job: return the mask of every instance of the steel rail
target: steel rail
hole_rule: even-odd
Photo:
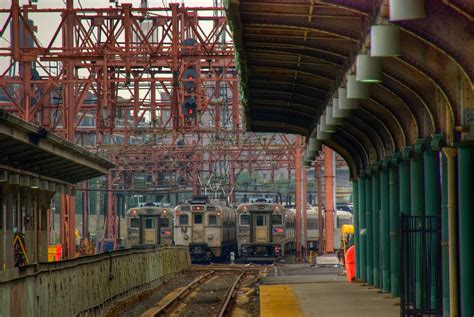
[[[226,297],[221,307],[217,316],[222,317],[226,315],[229,311],[228,310],[230,307],[230,303],[236,291],[237,286],[239,285],[242,279],[242,278],[246,272],[245,271],[241,271],[241,273],[233,284],[231,288],[229,290],[226,295]]]

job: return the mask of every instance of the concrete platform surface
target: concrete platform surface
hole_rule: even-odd
[[[360,284],[342,283],[310,283],[306,284],[292,284],[291,286],[299,301],[305,317],[337,317],[341,316],[362,317],[375,316],[392,317],[396,317],[400,316],[400,307],[397,305],[398,299],[391,298],[386,294],[379,293],[378,290],[367,287]]]

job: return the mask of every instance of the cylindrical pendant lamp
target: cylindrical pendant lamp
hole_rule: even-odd
[[[345,88],[339,88],[338,91],[338,99],[339,101],[338,108],[342,110],[354,110],[358,108],[359,108],[358,100],[356,99],[347,99],[347,89]]]
[[[349,111],[351,110],[343,110],[339,109],[339,99],[337,98],[333,98],[333,104],[332,108],[333,112],[333,117],[336,118],[341,118],[341,119],[350,117],[351,112]]]
[[[317,124],[317,139],[320,140],[329,140],[331,136],[331,134],[323,131],[321,129],[320,124]]]
[[[370,83],[377,83],[382,82],[382,68],[381,59],[377,57],[372,57],[367,54],[360,54],[357,56],[356,65],[357,69],[356,74],[356,80],[361,82]]]
[[[327,125],[326,122],[326,115],[322,115],[320,118],[320,125],[321,131],[327,132],[328,133],[332,133],[336,132],[336,127],[332,125]]]
[[[369,84],[362,82],[358,82],[356,79],[356,75],[352,74],[354,75],[348,75],[347,80],[347,99],[368,99],[370,95],[369,90]]]
[[[30,185],[30,177],[28,176],[20,176],[20,186],[22,186],[29,187]]]
[[[398,21],[407,20],[420,19],[425,18],[425,7],[424,0],[389,0],[389,9],[390,21]]]
[[[326,109],[326,124],[329,125],[335,126],[338,125],[342,125],[343,123],[343,119],[341,118],[335,118],[333,115],[333,106],[328,106]]]
[[[372,57],[383,57],[400,56],[400,31],[398,26],[394,25],[373,25],[371,28],[371,48],[370,52]]]
[[[39,187],[40,182],[38,178],[31,178],[30,183],[30,187],[34,189],[40,188]]]
[[[317,140],[317,137],[315,136],[311,136],[309,139],[307,150],[309,156],[313,158],[316,154],[321,148],[321,142]]]

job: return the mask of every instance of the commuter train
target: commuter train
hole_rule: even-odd
[[[148,206],[132,208],[128,210],[126,215],[127,231],[126,245],[129,247],[136,245],[169,245],[173,244],[173,213],[171,208],[156,207],[152,205],[153,206]]]
[[[193,261],[210,261],[225,260],[229,258],[231,252],[236,252],[237,245],[236,238],[236,210],[217,203],[210,203],[206,196],[201,197],[195,197],[188,203],[179,205],[175,207],[175,213],[176,221],[174,231],[175,245],[181,245],[188,246]]]
[[[295,215],[279,204],[271,203],[262,203],[251,203],[239,205],[237,209],[238,222],[237,224],[238,248],[239,256],[250,261],[275,259],[276,257],[285,255],[295,250]]]
[[[307,232],[306,247],[310,250],[319,250],[319,232],[318,211],[318,207],[308,207],[307,212]],[[347,224],[353,224],[353,216],[351,212],[340,210],[336,210],[336,227],[334,230],[334,248],[339,250],[340,246],[340,230],[342,225]],[[325,227],[325,214],[323,210],[323,230]]]

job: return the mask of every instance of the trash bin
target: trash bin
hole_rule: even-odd
[[[355,279],[355,246],[351,246],[347,251],[345,256],[346,276],[348,281],[351,282]]]

